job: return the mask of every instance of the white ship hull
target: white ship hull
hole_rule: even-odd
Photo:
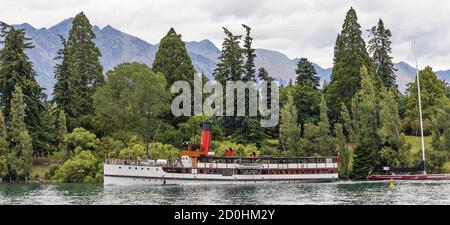
[[[289,183],[312,182],[318,182],[333,181],[338,179],[338,173],[310,174],[234,174],[229,176],[225,176],[221,174],[171,173],[165,172],[162,167],[155,167],[128,165],[114,165],[104,164],[104,186],[115,185],[175,185],[198,184],[238,184],[261,183]]]

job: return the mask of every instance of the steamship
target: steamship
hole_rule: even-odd
[[[338,180],[338,170],[339,156],[323,157],[280,157],[264,156],[258,157],[254,154],[248,157],[236,157],[233,150],[227,151],[226,157],[218,157],[212,152],[210,152],[211,130],[211,123],[203,121],[200,145],[185,143],[181,145],[180,158],[175,162],[170,162],[164,159],[150,160],[132,160],[106,159],[104,166],[104,185],[178,185],[204,183],[209,184],[213,183],[222,184],[267,183],[324,182]]]

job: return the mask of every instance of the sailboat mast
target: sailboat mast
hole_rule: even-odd
[[[419,112],[420,122],[421,136],[422,154],[422,160],[424,168],[424,169],[423,173],[426,174],[425,157],[425,147],[423,129],[423,123],[422,110],[421,97],[420,86],[419,71],[418,67],[417,56],[415,52],[415,40],[414,43],[414,50],[416,65],[416,74],[417,86],[418,94]]]

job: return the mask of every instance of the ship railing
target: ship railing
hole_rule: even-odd
[[[143,166],[147,166],[152,167],[156,166],[156,162],[153,160],[144,160],[146,161],[140,160],[121,159],[106,159],[105,162],[105,164],[112,165],[124,165]]]

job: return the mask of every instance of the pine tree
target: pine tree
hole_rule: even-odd
[[[320,85],[320,77],[317,76],[317,73],[315,69],[313,64],[306,58],[301,58],[298,63],[295,72],[297,74],[296,81],[296,85],[304,86],[305,85],[311,86],[317,89]]]
[[[103,68],[100,62],[101,53],[93,41],[95,34],[89,21],[82,11],[74,18],[67,42],[63,42],[63,48],[59,52],[59,58],[62,58],[62,63],[56,66],[55,71],[57,82],[55,86],[55,101],[58,105],[59,109],[63,109],[68,117],[68,124],[69,130],[79,126],[90,126],[90,117],[93,113],[92,96],[96,88],[104,83],[104,77],[102,73]]]
[[[244,41],[243,50],[243,54],[245,59],[245,63],[243,67],[243,71],[244,75],[242,80],[245,81],[255,81],[256,70],[255,69],[255,63],[254,63],[256,56],[255,51],[256,50],[252,48],[252,42],[253,38],[250,35],[251,28],[243,24],[242,25],[246,31],[246,35]]]
[[[392,61],[392,57],[389,55],[391,52],[391,43],[390,39],[392,35],[389,29],[386,29],[382,20],[380,19],[376,27],[375,25],[370,31],[372,39],[368,43],[368,49],[375,67],[377,78],[380,79],[384,86],[388,88],[397,88],[396,82],[396,78],[394,65]]]
[[[377,165],[377,158],[379,147],[378,127],[377,110],[377,95],[375,89],[376,82],[373,76],[368,73],[367,69],[364,66],[361,70],[362,77],[361,88],[355,97],[352,102],[352,110],[355,123],[356,139],[356,148],[354,154],[352,174],[352,179],[359,180],[364,180]]]
[[[58,148],[62,153],[63,151],[64,159],[66,160],[70,158],[70,154],[67,141],[67,135],[68,131],[67,129],[66,118],[65,114],[63,110],[60,110],[58,114],[57,134],[58,136]]]
[[[297,122],[297,110],[293,102],[292,96],[288,96],[288,100],[284,105],[280,113],[281,118],[280,125],[280,142],[282,147],[284,151],[288,152],[288,154],[293,154],[297,153],[297,155],[302,155],[302,151],[300,139],[300,128]]]
[[[16,86],[11,102],[11,111],[9,125],[9,134],[11,142],[11,153],[8,160],[10,171],[10,175],[15,175],[13,176],[22,175],[26,180],[30,174],[32,163],[32,153],[33,149],[31,141],[31,138],[28,133],[24,119],[25,117],[25,111],[24,96],[22,90],[20,86]]]
[[[380,111],[380,125],[379,134],[381,145],[380,157],[382,165],[389,166],[408,166],[409,164],[408,160],[409,150],[410,146],[406,144],[406,138],[402,132],[402,127],[401,120],[398,113],[398,108],[397,104],[393,90],[388,90],[383,88],[381,92]]]
[[[1,108],[0,109],[0,184],[2,181],[3,173],[7,171],[7,156],[9,152],[9,148],[7,138],[7,130],[4,117]]]
[[[326,90],[327,101],[330,105],[331,114],[330,112],[331,120],[335,122],[338,121],[341,108],[341,103],[344,102],[349,108],[352,98],[360,87],[361,83],[361,76],[360,71],[363,66],[366,67],[369,73],[374,73],[374,68],[371,59],[368,54],[366,49],[365,42],[362,36],[361,26],[358,24],[356,12],[353,8],[351,8],[347,13],[341,32],[337,37],[334,55],[334,65],[332,70],[331,81]]]
[[[29,38],[26,38],[24,30],[17,29],[2,22],[2,28],[0,36],[4,38],[2,42],[4,48],[0,50],[0,104],[3,108],[5,118],[9,118],[11,110],[11,101],[16,85],[22,89],[24,95],[25,111],[25,115],[24,119],[27,127],[33,139],[34,155],[41,156],[46,154],[45,143],[39,140],[39,135],[45,131],[42,127],[42,120],[41,116],[44,109],[43,99],[45,99],[45,94],[35,79],[36,74],[33,69],[33,65],[25,52],[33,47]]]
[[[346,140],[344,133],[343,125],[341,123],[337,123],[336,125],[335,123],[335,131],[337,142],[337,148],[339,155],[340,159],[339,166],[339,177],[343,179],[348,179],[349,177],[349,165],[350,159],[349,157],[350,155]]]
[[[159,48],[156,54],[155,59],[153,63],[153,71],[163,73],[167,81],[168,88],[175,82],[178,81],[187,81],[193,84],[193,82],[195,71],[190,57],[181,38],[181,35],[175,32],[174,28],[170,28],[170,29],[164,38],[160,42]]]
[[[242,48],[240,47],[240,43],[241,35],[233,35],[227,28],[223,28],[226,36],[222,45],[221,55],[218,57],[219,62],[214,72],[215,79],[223,84],[227,81],[237,81],[242,79],[243,72],[243,68],[242,66],[244,61]]]

